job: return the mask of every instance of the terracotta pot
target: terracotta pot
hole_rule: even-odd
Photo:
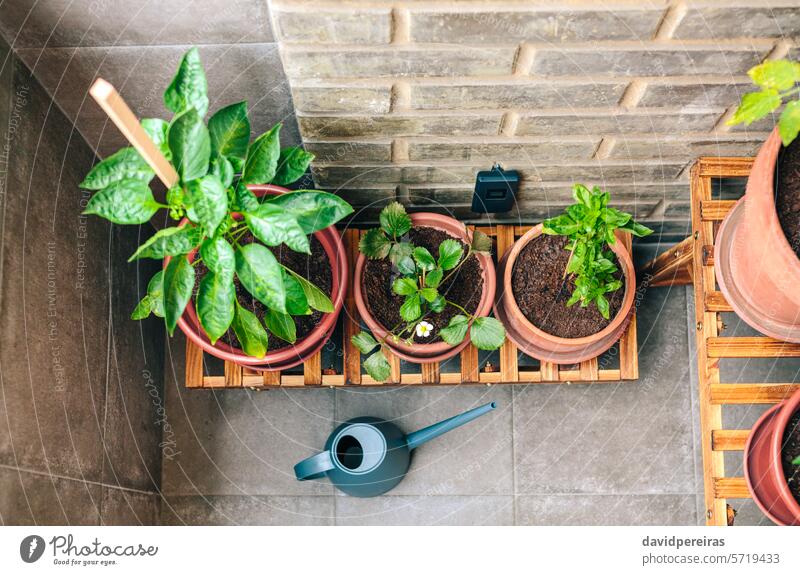
[[[800,526],[800,505],[791,492],[784,474],[781,456],[783,439],[789,421],[800,407],[800,390],[790,398],[768,410],[757,422],[749,435],[744,452],[744,470],[748,488],[754,500],[762,511],[774,522],[780,525],[789,525]]]
[[[521,351],[539,360],[559,364],[574,364],[597,356],[611,347],[622,335],[630,320],[635,293],[635,273],[631,257],[620,240],[621,234],[617,233],[617,241],[608,247],[615,253],[620,264],[625,278],[625,292],[621,309],[606,328],[593,335],[579,338],[563,338],[548,333],[533,325],[519,309],[512,290],[512,274],[515,262],[522,250],[529,242],[534,241],[542,234],[542,225],[540,224],[527,231],[503,256],[498,265],[498,275],[502,280],[501,290],[497,293],[494,307],[495,315],[506,327],[507,335]]]
[[[263,371],[284,370],[300,364],[313,355],[326,343],[331,336],[343,304],[347,288],[349,269],[345,250],[339,234],[334,225],[314,233],[325,250],[332,267],[332,287],[331,300],[334,306],[334,311],[323,315],[321,321],[306,337],[283,349],[269,353],[262,358],[256,358],[246,355],[242,350],[233,347],[219,340],[213,346],[201,327],[192,300],[187,306],[182,316],[178,321],[178,325],[187,337],[206,352],[221,359]],[[291,190],[273,185],[250,185],[249,189],[258,196],[269,194],[282,194]],[[187,256],[191,262],[195,256],[194,250]],[[164,260],[165,269],[169,261],[169,257]],[[185,218],[180,225],[186,222]]]
[[[394,342],[388,337],[385,343],[400,357],[412,363],[429,363],[442,361],[453,357],[466,347],[469,342],[469,336],[462,343],[454,347],[442,341],[430,344],[418,344],[408,345],[402,342]],[[428,227],[443,231],[469,245],[473,236],[462,223],[450,217],[433,213],[416,213],[410,215],[414,227]],[[366,302],[362,278],[367,259],[360,253],[356,263],[354,276],[356,284],[354,291],[355,302],[361,317],[375,338],[379,339],[385,338],[388,332],[372,314]],[[483,283],[483,292],[474,316],[485,316],[490,313],[496,287],[495,267],[491,257],[475,254],[481,264]]]
[[[758,153],[749,177],[745,195],[727,215],[720,228],[715,241],[715,274],[721,290],[739,317],[759,332],[784,341],[800,342],[800,278],[800,263],[784,234],[777,216],[774,197],[776,165],[781,146],[781,140],[776,127]]]

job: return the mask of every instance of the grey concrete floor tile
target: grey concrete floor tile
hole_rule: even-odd
[[[686,305],[685,290],[681,289],[650,289],[645,292],[638,309],[639,358],[640,378],[639,382],[564,386],[514,386],[514,443],[517,493],[601,493],[624,494],[695,493],[694,461],[685,316]]]
[[[511,403],[512,395],[509,386],[476,386],[442,387],[429,386],[377,389],[361,389],[349,388],[336,390],[336,416],[338,423],[357,416],[374,416],[396,423],[406,434],[494,400],[497,404],[497,408],[478,419],[422,445],[413,453],[411,466],[406,477],[390,494],[394,495],[482,495],[509,494],[513,492]]]
[[[165,428],[164,443],[170,442],[163,460],[162,491],[169,495],[315,495],[333,493],[330,484],[323,482],[300,482],[295,479],[293,465],[320,450],[333,427],[334,395],[330,389],[253,391],[245,389],[186,389],[184,381],[184,337],[177,335],[167,342],[166,421],[170,432]]]
[[[775,525],[771,521],[758,507],[752,499],[729,499],[728,504],[732,506],[736,512],[734,522],[734,526],[771,526]]]
[[[696,525],[697,519],[694,494],[676,495],[628,495],[546,494],[548,495],[521,495],[516,497],[516,525],[587,525],[594,526],[617,525]]]
[[[336,497],[336,525],[461,525],[465,526],[486,525],[513,525],[513,496],[454,496],[450,495],[430,496],[404,496],[390,495],[372,498]]]
[[[0,525],[98,525],[102,500],[102,489],[100,485],[4,467],[0,467]]]
[[[303,525],[332,525],[334,520],[334,498],[330,496],[184,496],[180,497],[166,497],[161,503],[161,523],[165,525]]]
[[[123,489],[112,488],[103,486],[101,516],[101,525],[121,525],[125,526],[156,525],[158,520],[160,496],[155,493],[147,493]]]

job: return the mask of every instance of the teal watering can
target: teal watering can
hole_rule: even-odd
[[[406,436],[399,427],[382,419],[371,417],[360,417],[349,420],[335,429],[326,442],[324,451],[300,462],[293,468],[298,480],[318,479],[326,475],[337,488],[350,495],[360,497],[372,497],[388,492],[401,481],[409,468],[412,450],[426,442],[475,419],[496,408],[496,404],[492,402],[412,433]]]

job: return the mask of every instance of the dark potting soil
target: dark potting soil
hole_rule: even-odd
[[[394,294],[391,285],[400,275],[388,260],[368,260],[364,268],[363,279],[367,305],[375,318],[387,331],[405,323],[398,312],[405,297]],[[480,303],[483,290],[482,268],[477,258],[472,254],[454,274],[440,285],[439,292],[448,300],[456,303],[471,313],[475,311]],[[453,239],[448,233],[428,227],[417,227],[410,231],[407,238],[413,245],[427,248],[434,257],[438,257],[439,244],[446,239]],[[447,305],[445,309],[438,314],[428,310],[420,320],[425,320],[434,326],[432,335],[423,339],[414,334],[414,342],[427,344],[442,341],[438,334],[439,330],[447,326],[452,318],[461,313],[455,306]],[[469,247],[462,242],[465,254]]]
[[[800,502],[800,466],[791,463],[800,455],[800,411],[797,411],[790,420],[788,424],[783,438],[782,459],[784,473],[791,491],[798,502]]]
[[[800,137],[781,151],[778,160],[776,190],[776,210],[783,232],[796,255],[800,258]]]
[[[533,325],[554,336],[566,338],[577,338],[592,335],[604,329],[611,321],[604,318],[593,303],[584,308],[578,302],[569,308],[566,304],[574,289],[574,277],[563,277],[570,253],[565,247],[568,238],[561,236],[542,235],[524,246],[517,258],[512,271],[512,289],[514,298],[523,314]],[[606,296],[610,306],[610,319],[614,318],[621,308],[624,292],[624,287]],[[623,279],[623,272],[619,269],[615,277]]]
[[[281,264],[309,280],[330,297],[332,292],[332,269],[326,253],[322,245],[315,237],[311,235],[311,255],[293,251],[284,245],[268,247]],[[239,282],[238,277],[234,277],[236,293],[240,305],[254,313],[263,324],[266,307],[252,296]],[[308,335],[321,320],[324,314],[313,309],[310,315],[294,316],[296,331],[296,341],[299,341]],[[268,351],[276,351],[292,345],[269,332]],[[233,330],[229,329],[227,333],[219,339],[235,348],[240,348],[240,343]],[[209,271],[201,261],[196,267],[195,296],[201,279]],[[255,241],[249,232],[239,240],[240,246]]]

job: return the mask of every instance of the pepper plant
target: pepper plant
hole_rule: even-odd
[[[800,63],[784,59],[764,62],[750,69],[748,74],[755,84],[762,89],[757,92],[749,93],[744,95],[739,106],[727,124],[732,125],[743,123],[747,125],[766,116],[778,108],[785,102],[785,106],[779,118],[778,128],[783,144],[788,147],[800,132],[800,84]]]
[[[132,312],[132,319],[144,319],[152,313],[163,318],[171,335],[194,292],[197,265],[202,261],[209,272],[201,279],[196,297],[196,310],[201,326],[213,344],[232,327],[245,353],[256,358],[266,355],[269,333],[292,344],[296,339],[294,316],[310,314],[312,309],[332,313],[334,305],[319,287],[280,263],[267,247],[282,244],[297,252],[310,253],[309,235],[333,224],[352,212],[350,205],[330,192],[303,190],[258,199],[246,186],[252,184],[288,185],[302,176],[314,156],[296,147],[281,149],[279,139],[280,123],[252,141],[246,101],[221,108],[203,123],[208,108],[207,81],[196,47],[183,55],[173,80],[164,93],[164,104],[174,115],[170,122],[159,119],[143,119],[141,125],[176,170],[181,181],[167,192],[166,205],[155,200],[149,185],[155,173],[133,147],[123,148],[93,167],[80,187],[95,191],[83,213],[95,214],[117,224],[141,224],[149,221],[159,209],[167,209],[172,220],[187,218],[188,222],[156,232],[135,251],[129,261],[145,258],[160,259],[171,256],[168,266],[151,277],[146,295]],[[268,309],[263,322],[237,300],[235,286],[236,281]],[[243,241],[249,233],[256,239],[250,243]],[[186,255],[196,250],[195,258],[190,262]]]
[[[606,248],[607,244],[614,244],[616,240],[614,232],[618,229],[640,237],[649,235],[653,230],[634,221],[631,215],[608,206],[610,195],[596,186],[590,191],[584,184],[574,184],[573,197],[576,203],[568,207],[564,213],[543,222],[543,234],[566,236],[568,240],[566,247],[570,254],[564,273],[564,278],[570,275],[575,277],[575,288],[566,305],[571,306],[579,302],[584,308],[593,302],[605,320],[610,318],[610,307],[606,294],[622,288],[623,282],[613,276],[619,271],[612,251]]]
[[[476,229],[472,241],[465,254],[462,243],[454,239],[446,239],[440,243],[436,256],[424,247],[413,245],[406,237],[412,226],[412,222],[401,203],[392,202],[383,209],[380,215],[380,227],[368,230],[362,237],[359,246],[360,252],[370,259],[389,259],[397,273],[392,282],[392,292],[404,298],[399,312],[402,319],[380,342],[367,332],[361,332],[350,339],[363,354],[369,354],[379,348],[386,348],[385,340],[390,337],[395,341],[403,341],[411,345],[415,333],[419,338],[433,336],[433,325],[424,320],[432,313],[439,314],[450,305],[459,311],[438,334],[445,342],[453,346],[460,344],[469,332],[471,342],[479,349],[492,350],[499,348],[505,340],[505,329],[499,321],[491,317],[477,317],[447,297],[440,289],[473,254],[491,255],[492,239]],[[384,354],[379,349],[365,360],[364,367],[376,381],[383,381],[390,376],[390,366]]]

